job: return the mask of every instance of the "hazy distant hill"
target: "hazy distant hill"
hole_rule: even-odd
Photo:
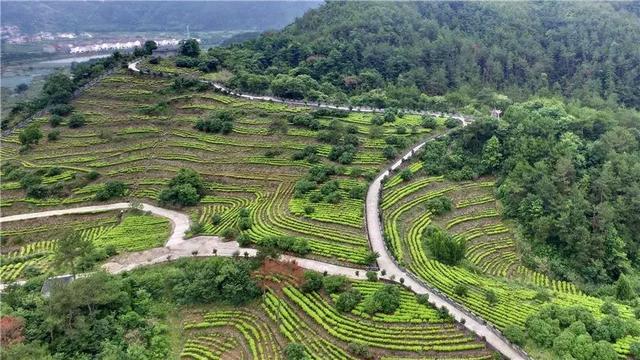
[[[187,23],[193,31],[216,30],[236,30],[240,29],[263,30],[280,28],[286,25],[309,9],[321,5],[321,1],[288,1],[209,2],[175,1],[168,2],[152,1],[108,1],[102,2],[68,1],[64,2],[38,1],[22,2],[4,1],[0,3],[2,12],[1,17],[3,25],[17,25],[25,32],[51,31],[56,32],[87,31],[147,31],[184,30]]]

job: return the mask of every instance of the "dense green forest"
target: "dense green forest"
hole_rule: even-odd
[[[516,219],[528,241],[522,246],[530,246],[533,251],[522,251],[530,265],[542,271],[555,273],[559,277],[591,283],[610,283],[624,273],[632,273],[640,268],[640,114],[632,110],[602,111],[566,105],[558,101],[548,100],[532,100],[510,106],[502,119],[489,118],[480,120],[465,128],[452,133],[449,139],[427,143],[423,157],[426,172],[432,174],[442,174],[455,179],[468,179],[494,173],[500,175],[497,190],[507,216]]]
[[[7,334],[3,334],[3,339],[16,340],[18,344],[3,350],[3,358],[14,360],[79,359],[168,359],[171,348],[167,317],[179,307],[184,305],[223,304],[243,304],[259,296],[261,291],[249,274],[259,265],[258,261],[214,257],[199,261],[180,261],[164,266],[146,268],[122,275],[110,275],[98,272],[67,284],[54,282],[49,297],[41,297],[40,290],[44,281],[42,277],[31,280],[24,286],[11,287],[3,295],[2,309],[4,324]]]
[[[387,3],[332,2],[309,12],[281,32],[266,34],[255,40],[228,48],[216,49],[215,54],[237,75],[230,81],[232,85],[245,91],[270,92],[278,96],[336,101],[356,105],[396,106],[442,110],[460,108],[469,104],[504,107],[512,101],[521,101],[534,94],[580,100],[583,105],[599,108],[621,104],[628,107],[640,107],[640,26],[638,6],[632,3],[540,2],[417,2]]]

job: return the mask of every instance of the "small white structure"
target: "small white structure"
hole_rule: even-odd
[[[491,117],[500,118],[500,117],[502,113],[502,111],[498,109],[495,109],[495,108],[491,110]]]

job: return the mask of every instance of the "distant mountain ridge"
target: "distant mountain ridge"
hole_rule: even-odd
[[[282,28],[309,9],[319,6],[323,1],[224,1],[218,2],[168,1],[52,1],[2,1],[0,5],[2,12],[2,25],[17,25],[25,32],[51,31],[49,32],[102,31],[183,31],[188,23],[192,31],[239,30],[252,30],[259,31]]]

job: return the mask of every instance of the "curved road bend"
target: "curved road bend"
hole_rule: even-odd
[[[243,257],[246,251],[248,256],[255,256],[257,249],[249,248],[241,248],[236,241],[222,241],[218,236],[202,236],[186,239],[186,233],[192,223],[186,214],[144,203],[141,210],[169,219],[172,224],[172,230],[169,238],[164,247],[155,248],[119,256],[104,265],[105,270],[112,273],[117,273],[130,270],[140,266],[149,265],[189,256],[213,256],[213,248],[218,256],[232,256],[237,253]],[[14,215],[4,217],[0,217],[0,223],[64,215],[92,213],[106,211],[130,209],[130,203],[126,202],[119,203],[63,209]],[[281,260],[286,261],[295,261],[300,267],[321,272],[326,271],[330,274],[344,275],[353,279],[366,279],[365,270],[330,264],[315,260],[295,257],[287,255],[282,255]],[[5,284],[0,284],[1,291]],[[19,284],[24,282],[15,282]]]
[[[515,348],[503,337],[499,335],[490,327],[480,322],[478,318],[469,315],[462,306],[442,296],[433,289],[416,280],[397,265],[384,242],[382,225],[380,221],[379,206],[382,180],[402,165],[402,162],[411,158],[426,144],[427,140],[416,145],[399,160],[392,164],[389,168],[378,175],[368,189],[365,205],[366,209],[365,214],[368,237],[373,251],[379,254],[377,260],[380,270],[385,269],[387,279],[394,277],[395,282],[403,277],[405,286],[409,286],[416,294],[429,294],[429,302],[439,308],[444,306],[458,322],[464,321],[464,326],[476,334],[485,338],[488,343],[508,359],[529,359],[526,355]],[[462,117],[463,126],[467,125],[470,121]]]
[[[174,260],[182,257],[197,256],[213,256],[213,248],[218,256],[233,256],[234,254],[255,256],[257,250],[249,248],[241,248],[236,241],[226,242],[215,236],[200,236],[186,240],[185,235],[191,224],[189,217],[182,213],[143,203],[142,210],[167,218],[172,222],[172,232],[165,246],[134,253],[121,255],[102,266],[110,273],[118,273],[139,267]],[[395,274],[395,282],[404,277],[404,285],[409,286],[416,293],[429,294],[430,302],[438,307],[446,307],[457,320],[465,319],[465,326],[480,336],[484,336],[488,343],[510,359],[525,359],[507,343],[497,336],[487,327],[461,311],[453,304],[411,278],[396,265],[384,245],[377,207],[382,178],[388,174],[388,170],[378,176],[369,189],[367,196],[367,207],[366,212],[369,235],[373,250],[380,254],[378,261],[380,268],[387,270],[387,278]],[[122,202],[111,204],[54,210],[1,217],[0,223],[48,217],[128,209],[131,203]],[[344,275],[353,279],[365,279],[366,271],[364,270],[330,264],[315,260],[283,255],[281,261],[294,261],[303,268],[335,275]],[[424,142],[413,148],[407,157],[424,146]],[[400,164],[399,160],[392,167],[397,168]],[[6,284],[0,284],[0,291],[4,288]],[[15,282],[20,284],[25,282]]]

